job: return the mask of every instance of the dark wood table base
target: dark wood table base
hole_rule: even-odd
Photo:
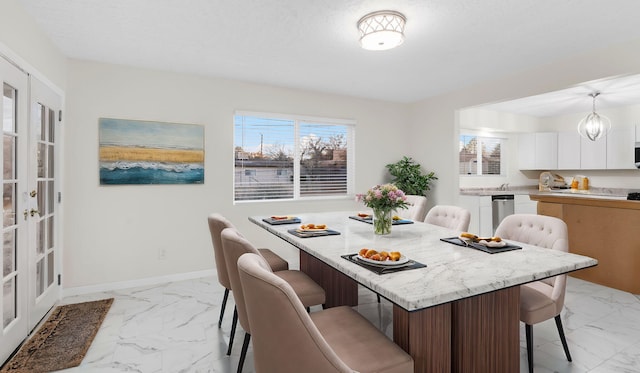
[[[416,311],[410,312],[394,304],[393,309],[393,340],[412,356],[415,362],[415,371],[444,373],[453,372],[475,372],[510,373],[519,371],[519,313],[520,291],[516,286]],[[327,307],[342,305],[354,306],[358,304],[357,282],[314,257],[300,250],[300,268],[325,289],[327,293]]]

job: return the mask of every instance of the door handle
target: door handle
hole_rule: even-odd
[[[38,214],[39,216],[40,212],[36,209],[33,209],[33,207],[30,211],[30,216],[32,217],[36,214]]]

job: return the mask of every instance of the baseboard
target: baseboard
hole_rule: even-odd
[[[103,284],[68,288],[62,288],[62,298],[66,297],[101,292],[117,290],[143,286],[155,285],[169,282],[173,282],[200,278],[216,276],[216,271],[212,269],[202,271],[174,274],[127,281],[107,283]]]

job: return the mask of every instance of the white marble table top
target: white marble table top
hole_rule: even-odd
[[[299,238],[287,232],[288,229],[297,228],[300,224],[270,225],[261,220],[268,216],[253,216],[248,219],[268,231],[352,278],[362,285],[378,293],[408,311],[413,311],[509,287],[518,285],[596,265],[598,261],[589,257],[546,249],[516,242],[524,249],[492,254],[440,241],[440,238],[457,236],[459,232],[433,225],[419,222],[403,225],[394,225],[390,235],[380,236],[374,234],[372,225],[351,219],[347,216],[356,215],[356,210],[343,212],[288,214],[299,217],[303,223],[326,224],[329,229],[340,231],[341,235],[306,238]],[[428,266],[423,268],[378,275],[339,256],[356,252],[365,247],[377,250],[398,251],[410,258]]]

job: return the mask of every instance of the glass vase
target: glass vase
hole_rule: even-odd
[[[380,235],[386,235],[391,233],[392,223],[393,222],[392,217],[392,211],[394,210],[388,209],[373,209],[373,221],[374,233]]]

